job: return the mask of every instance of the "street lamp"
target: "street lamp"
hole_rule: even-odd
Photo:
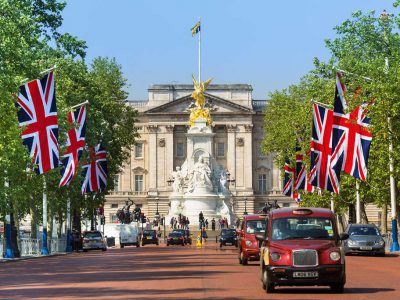
[[[234,185],[234,184],[236,180],[234,179],[230,179],[230,175],[231,175],[229,171],[226,172],[227,180],[228,184]]]
[[[174,181],[174,179],[170,178],[167,180],[168,186],[171,186]]]
[[[246,215],[248,214],[247,209],[247,198],[245,198],[245,209],[243,214]]]
[[[157,220],[157,222],[160,218],[160,214],[158,210],[159,199],[157,196],[156,201],[156,210],[155,217]]]
[[[392,127],[391,118],[389,115],[387,118],[389,133],[389,163],[390,185],[391,206],[392,228],[392,243],[390,249],[391,252],[399,251],[399,245],[397,233],[397,221],[396,216],[397,218],[396,203],[396,185],[393,173],[394,169],[393,156],[393,148],[392,131]],[[384,23],[385,28],[384,29],[384,38],[386,43],[386,47],[387,47],[386,51],[388,51],[389,39],[387,29],[389,19],[389,15],[384,10],[380,16],[381,19]],[[389,72],[389,61],[388,57],[385,57],[385,72]]]

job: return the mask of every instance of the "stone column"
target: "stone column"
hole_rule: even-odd
[[[174,169],[174,134],[173,136],[174,129],[174,125],[167,125],[166,127],[165,125],[166,133],[166,160],[166,164],[165,177],[167,181],[170,177]]]
[[[279,167],[278,167],[273,159],[273,157],[271,157],[272,163],[272,184],[272,189],[273,193],[277,193],[280,192],[281,188],[281,186],[280,171]]]
[[[149,134],[149,145],[148,149],[149,153],[149,177],[148,175],[149,181],[149,196],[157,196],[157,180],[158,176],[157,171],[157,136],[158,126],[156,125],[148,125],[147,127]]]
[[[245,132],[244,137],[244,161],[243,159],[244,167],[244,186],[246,190],[251,190],[252,192],[253,170],[253,160],[252,153],[253,155],[252,144],[252,134],[253,124],[248,124],[244,125]]]
[[[237,125],[229,124],[225,126],[227,126],[227,169],[230,173],[230,179],[236,179],[236,137]]]

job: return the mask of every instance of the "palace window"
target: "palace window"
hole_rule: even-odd
[[[136,160],[138,158],[143,158],[143,143],[137,143],[135,146],[135,156]]]
[[[143,175],[135,175],[135,192],[142,192],[143,190]]]
[[[111,206],[111,208],[118,208],[118,204],[116,203],[112,203]]]
[[[184,157],[184,146],[183,142],[177,142],[176,147],[176,156],[179,157]]]
[[[221,142],[218,142],[217,145],[217,157],[224,157],[225,155],[225,143]]]
[[[267,175],[265,174],[259,174],[258,179],[258,187],[259,193],[264,194],[266,194],[267,190]]]

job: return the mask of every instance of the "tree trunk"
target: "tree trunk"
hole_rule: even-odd
[[[59,210],[58,213],[58,220],[57,233],[57,237],[60,238],[61,238],[61,234],[63,222],[63,215],[61,210]]]
[[[366,212],[365,207],[365,203],[363,202],[361,202],[361,220],[360,220],[362,224],[368,224],[369,222]]]
[[[30,209],[31,219],[31,237],[32,239],[36,239],[37,237],[37,208],[35,204],[34,197],[35,196],[31,196],[31,205]]]
[[[51,242],[53,230],[54,218],[54,214],[52,210],[53,209],[49,209],[48,218],[49,222],[48,223],[48,234],[49,252],[51,253],[52,251],[51,246]]]
[[[18,247],[18,232],[15,225],[14,214],[12,211],[10,214],[11,238],[12,241],[11,244],[13,252],[14,257],[17,258],[21,257],[21,254]]]
[[[386,204],[384,204],[381,210],[381,214],[380,218],[381,224],[381,233],[383,234],[387,234],[387,214],[388,208]]]

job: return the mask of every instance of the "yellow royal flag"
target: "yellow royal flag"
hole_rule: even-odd
[[[201,23],[199,20],[193,28],[191,28],[192,36],[193,38],[199,31],[200,33],[201,27]]]

